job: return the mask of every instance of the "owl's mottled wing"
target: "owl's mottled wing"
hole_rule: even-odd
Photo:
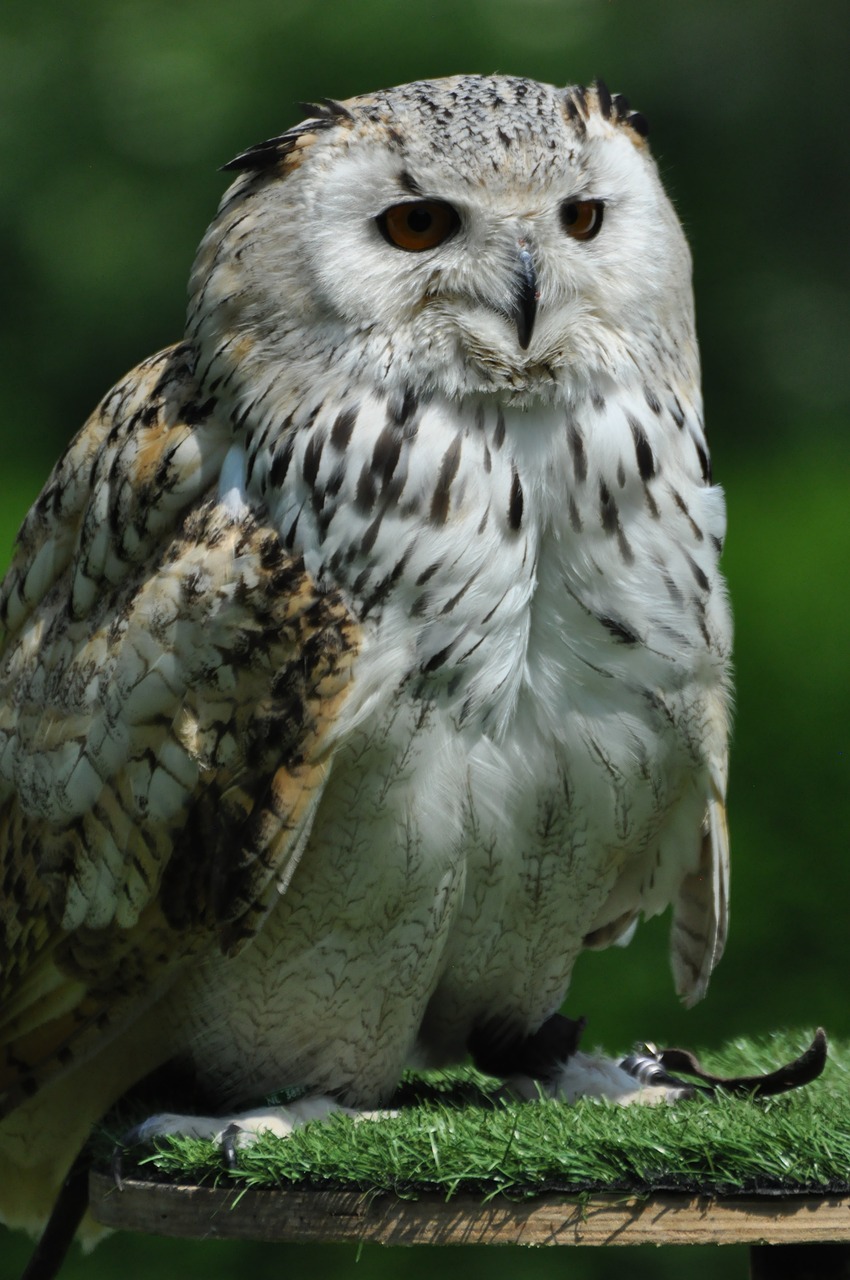
[[[191,349],[179,346],[143,364],[109,395],[56,468],[24,526],[0,602],[0,856],[0,1115],[117,1031],[165,988],[181,962],[213,945],[230,954],[252,935],[294,867],[328,768],[328,737],[346,693],[359,634],[338,597],[318,591],[258,512],[218,498],[219,473],[232,437],[209,400],[201,403],[193,380]]]

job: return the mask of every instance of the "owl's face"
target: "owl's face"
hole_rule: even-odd
[[[323,114],[233,162],[248,170],[227,196],[198,257],[190,315],[204,344],[239,350],[239,360],[286,362],[318,361],[348,377],[369,378],[379,390],[413,387],[454,397],[493,393],[515,400],[570,398],[639,362],[643,340],[657,348],[661,339],[695,363],[688,248],[645,143],[643,121],[603,88],[560,90],[533,82],[497,77],[467,77],[407,86],[328,107]]]

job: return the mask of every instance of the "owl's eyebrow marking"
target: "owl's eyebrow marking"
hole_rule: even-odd
[[[421,198],[424,194],[423,190],[407,170],[401,170],[398,176],[399,185],[407,192],[412,195]]]

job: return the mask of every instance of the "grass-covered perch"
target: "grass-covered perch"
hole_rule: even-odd
[[[403,1087],[398,1115],[361,1124],[341,1115],[305,1126],[287,1139],[263,1138],[239,1153],[237,1169],[227,1169],[219,1152],[205,1140],[159,1139],[155,1153],[138,1149],[125,1153],[124,1174],[146,1180],[221,1187],[388,1192],[409,1200],[429,1191],[449,1198],[462,1191],[486,1199],[500,1192],[516,1199],[550,1191],[646,1193],[664,1191],[717,1194],[849,1194],[850,1186],[850,1045],[831,1044],[828,1064],[820,1080],[790,1093],[764,1099],[735,1097],[699,1098],[672,1105],[620,1107],[588,1099],[572,1105],[546,1100],[530,1103],[488,1100],[494,1082],[470,1070],[410,1078]],[[701,1054],[705,1066],[721,1074],[765,1072],[795,1057],[812,1039],[805,1031],[731,1042],[720,1051]],[[106,1167],[111,1144],[127,1116],[121,1116],[100,1135],[98,1156]]]

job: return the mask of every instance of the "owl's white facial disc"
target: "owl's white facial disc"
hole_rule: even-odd
[[[573,399],[601,376],[616,376],[641,357],[641,343],[653,348],[674,317],[679,347],[696,367],[688,249],[643,138],[642,120],[603,90],[562,89],[509,78],[464,77],[453,80],[420,83],[339,104],[238,161],[250,170],[229,192],[199,254],[193,279],[190,332],[215,359],[283,369],[315,359],[336,372],[370,377],[379,391],[415,384],[419,390],[456,397],[492,392],[514,401]],[[399,244],[387,230],[392,211],[447,209],[447,233],[434,244]]]

